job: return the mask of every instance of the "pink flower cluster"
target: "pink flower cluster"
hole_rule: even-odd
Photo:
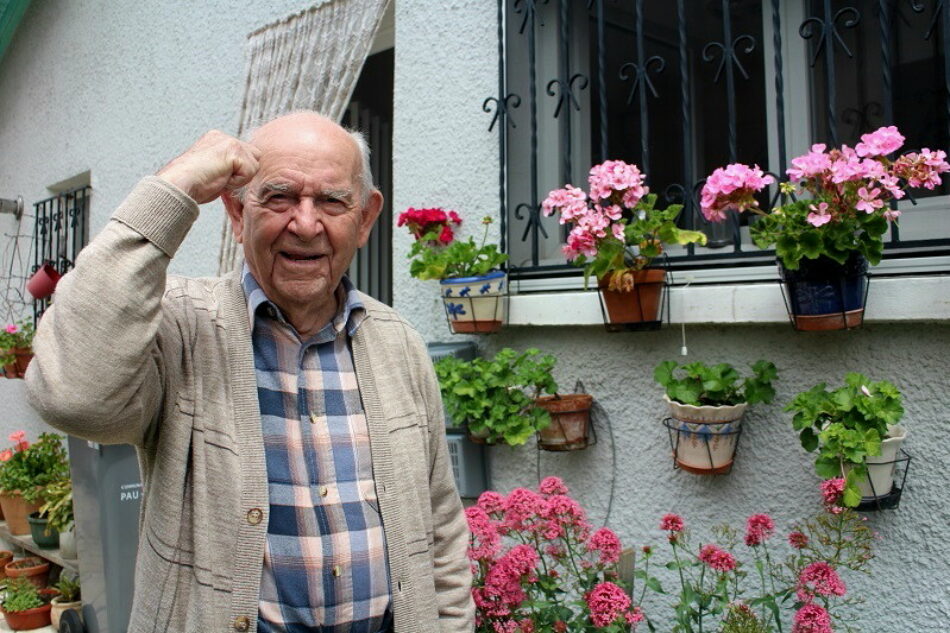
[[[587,544],[588,551],[594,551],[599,553],[599,563],[602,565],[610,565],[618,562],[620,558],[622,547],[620,540],[614,532],[608,528],[602,527],[593,534]]]
[[[5,462],[12,458],[15,453],[24,451],[29,448],[29,443],[26,439],[26,433],[22,430],[11,432],[7,439],[14,444],[14,448],[0,451],[0,462]]]
[[[637,166],[620,161],[607,161],[591,168],[588,180],[590,191],[589,199],[584,191],[569,184],[563,188],[551,191],[541,205],[543,215],[549,216],[558,211],[560,224],[573,223],[572,228],[563,251],[567,258],[573,260],[581,255],[595,257],[602,240],[613,238],[623,242],[625,224],[622,220],[624,211],[633,209],[648,192],[648,188],[643,184],[644,176]]]
[[[753,195],[776,181],[773,177],[764,173],[756,164],[753,168],[737,162],[722,168],[717,168],[707,179],[701,194],[701,210],[707,221],[720,222],[726,219],[726,211],[733,209],[741,212],[759,206]]]
[[[846,486],[846,482],[844,478],[834,478],[821,482],[820,489],[825,504],[831,512],[837,514],[841,512],[839,505]]]
[[[810,603],[815,596],[843,596],[846,592],[846,586],[832,566],[823,561],[817,561],[806,566],[799,575],[796,591],[796,595],[801,602]]]
[[[493,564],[487,572],[482,586],[473,588],[473,600],[483,616],[507,618],[527,597],[522,586],[522,581],[534,582],[536,578],[534,573],[538,560],[537,552],[530,546],[521,544],[513,547]]]
[[[606,627],[616,622],[625,622],[629,624],[635,624],[645,619],[642,611],[638,608],[631,609],[631,599],[622,588],[611,582],[601,582],[585,595],[585,599],[589,608],[591,622],[597,627]]]
[[[6,332],[10,334],[14,334],[18,332],[18,326],[15,324],[7,324],[5,327]]]
[[[680,532],[684,529],[685,525],[684,521],[681,516],[673,513],[667,513],[661,518],[660,529],[666,531],[675,533]]]
[[[397,226],[406,225],[417,241],[430,233],[435,232],[437,236],[434,242],[445,245],[451,243],[454,238],[453,224],[457,226],[461,224],[461,219],[457,213],[451,210],[447,213],[441,208],[425,208],[417,209],[411,207],[397,217]]]
[[[736,566],[735,558],[728,552],[713,544],[706,544],[701,549],[699,555],[700,560],[712,569],[722,573],[728,572],[734,570]]]
[[[794,531],[788,534],[788,540],[789,544],[792,548],[801,550],[807,547],[809,540],[807,535],[799,531]]]
[[[804,606],[796,612],[793,622],[792,633],[833,633],[830,614],[822,607],[816,604],[809,604]]]
[[[760,545],[770,538],[774,533],[774,520],[767,514],[756,514],[749,517],[746,524],[745,544],[749,546],[756,546]]]

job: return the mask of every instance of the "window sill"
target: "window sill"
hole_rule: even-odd
[[[788,323],[788,317],[779,284],[773,283],[720,284],[671,287],[670,292],[670,323],[723,324],[756,323]],[[929,321],[950,319],[950,276],[871,278],[865,320],[871,322],[904,321]],[[509,304],[509,325],[599,325],[603,324],[597,291],[567,291],[512,295]]]

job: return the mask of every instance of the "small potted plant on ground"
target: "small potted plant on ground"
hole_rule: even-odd
[[[31,630],[49,626],[51,622],[50,612],[52,599],[56,594],[55,590],[38,588],[25,579],[15,578],[8,581],[4,599],[2,603],[2,611],[8,626],[15,631]]]
[[[900,447],[906,437],[906,429],[899,423],[904,413],[901,394],[893,384],[887,381],[873,382],[860,373],[848,373],[843,387],[831,390],[821,383],[797,395],[784,410],[794,413],[792,423],[805,450],[817,453],[815,464],[817,474],[825,480],[844,476],[846,483],[843,495],[844,505],[856,508],[862,501],[871,501],[890,495],[893,490],[893,477]]]
[[[50,563],[36,556],[30,556],[21,559],[15,560],[6,564],[4,568],[5,573],[8,578],[24,578],[39,588],[47,587],[50,567]]]
[[[862,323],[867,285],[867,265],[877,265],[883,256],[883,241],[889,222],[896,222],[901,212],[890,204],[905,197],[905,188],[935,188],[941,184],[941,174],[950,170],[944,150],[909,152],[890,161],[886,156],[900,149],[905,139],[894,125],[864,135],[854,149],[846,145],[826,151],[825,144],[814,144],[809,153],[793,159],[787,173],[791,181],[780,185],[783,194],[792,196],[791,201],[767,213],[760,209],[753,195],[775,181],[758,168],[736,163],[716,170],[707,180],[702,192],[701,210],[708,221],[724,221],[727,210],[750,211],[760,216],[749,228],[754,242],[763,249],[774,245],[793,323],[798,330],[828,330],[854,327]]]
[[[772,402],[776,393],[771,383],[777,378],[777,370],[773,363],[761,359],[751,366],[753,375],[743,378],[730,364],[707,365],[699,361],[679,366],[675,361],[666,361],[657,366],[653,377],[665,390],[664,398],[676,423],[668,424],[677,465],[686,471],[701,474],[721,474],[731,469],[743,415],[749,404]]]
[[[493,220],[489,217],[483,218],[484,231],[480,245],[471,237],[464,241],[455,239],[454,229],[463,221],[455,211],[445,211],[440,208],[409,209],[398,216],[397,226],[407,226],[415,240],[408,255],[412,260],[409,274],[421,280],[440,279],[443,303],[451,329],[456,333],[489,333],[498,331],[505,319],[505,296],[507,285],[507,274],[500,268],[508,258],[494,244],[486,244],[488,229]]]
[[[82,612],[81,591],[80,583],[78,577],[72,577],[63,573],[54,587],[58,591],[58,595],[52,601],[51,615],[52,625],[55,630],[59,630],[59,623],[63,612],[72,609],[78,611],[81,617]]]
[[[659,324],[662,289],[665,281],[665,269],[649,267],[653,260],[664,252],[664,244],[706,244],[706,237],[702,232],[678,229],[675,221],[683,205],[671,205],[665,209],[656,208],[657,197],[643,184],[644,176],[637,166],[620,161],[607,161],[592,168],[588,178],[590,194],[569,184],[565,188],[551,191],[542,204],[542,212],[547,216],[559,212],[559,223],[573,225],[562,252],[575,264],[584,267],[585,288],[593,274],[597,279],[604,307],[605,321],[611,330],[623,329],[629,324]]]
[[[0,452],[0,503],[3,507],[8,527],[13,535],[30,534],[30,526],[27,519],[31,513],[36,512],[42,504],[42,493],[47,483],[68,477],[69,467],[66,452],[62,442],[62,436],[50,433],[41,434],[39,440],[32,445],[26,440],[24,431],[16,431],[9,436],[9,440],[13,443],[13,447]]]
[[[77,557],[75,542],[72,485],[71,479],[65,478],[50,483],[45,488],[42,494],[46,502],[39,510],[39,514],[47,519],[49,528],[59,533],[59,542],[60,554],[65,558],[73,559]]]
[[[0,333],[0,365],[6,378],[24,378],[27,367],[33,356],[32,347],[32,341],[34,333],[34,326],[32,320],[22,320],[17,323],[8,323]]]
[[[443,400],[453,421],[466,427],[470,438],[476,442],[493,444],[501,441],[512,446],[524,444],[526,440],[550,423],[550,414],[536,404],[536,398],[544,393],[555,394],[558,387],[551,374],[555,361],[553,356],[540,354],[540,350],[532,349],[520,353],[510,348],[503,348],[491,359],[476,358],[469,362],[450,356],[440,359],[435,365]]]

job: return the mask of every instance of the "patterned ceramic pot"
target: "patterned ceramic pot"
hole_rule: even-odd
[[[744,403],[734,405],[712,406],[701,406],[687,405],[672,401],[664,393],[664,400],[668,403],[673,421],[667,424],[677,465],[682,469],[695,474],[720,474],[728,472],[732,465],[741,427],[742,417],[748,405]]]
[[[457,333],[490,333],[498,331],[505,319],[505,311],[507,284],[507,274],[502,271],[496,271],[483,276],[451,278],[440,280],[442,298],[447,318],[453,331]]]
[[[839,330],[861,326],[863,320],[865,299],[867,290],[867,277],[868,261],[855,251],[843,265],[823,256],[813,260],[803,259],[798,270],[788,270],[779,262],[780,276],[784,284],[786,297],[795,329],[807,331]]]

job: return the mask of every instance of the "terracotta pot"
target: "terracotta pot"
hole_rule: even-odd
[[[51,620],[54,630],[59,630],[60,620],[64,611],[72,609],[76,610],[82,618],[82,601],[64,602],[60,602],[63,598],[60,596],[56,596],[51,603]]]
[[[19,631],[31,630],[51,626],[51,612],[52,606],[49,601],[45,604],[35,608],[17,612],[2,611],[8,625],[12,630]],[[45,589],[40,592],[48,598],[59,593],[54,590],[49,589]]]
[[[592,396],[587,394],[560,394],[553,396],[544,396],[536,400],[536,404],[550,413],[552,422],[545,428],[539,431],[539,444],[542,449],[553,451],[579,450],[587,447],[590,421],[590,411],[592,404]]]
[[[33,274],[27,282],[26,287],[27,291],[37,300],[42,300],[52,295],[62,275],[53,267],[51,263],[46,262]]]
[[[848,329],[860,326],[863,322],[864,306],[867,289],[867,275],[868,263],[863,256],[854,251],[843,265],[823,256],[813,260],[803,259],[798,270],[788,270],[779,262],[780,276],[784,284],[786,297],[795,329],[805,331],[822,331]]]
[[[671,400],[664,393],[664,399],[669,405],[672,418],[666,423],[670,436],[676,462],[680,469],[696,474],[724,474],[731,470],[737,445],[743,415],[748,405],[744,403],[733,405],[711,406],[696,406],[679,403]]]
[[[7,378],[24,378],[28,366],[33,357],[33,353],[31,348],[26,348],[15,348],[4,351],[13,354],[15,358],[13,362],[3,367],[3,375]]]
[[[13,561],[14,555],[11,551],[5,550],[0,550],[0,578],[6,577],[5,570],[4,572],[3,567],[8,563]]]
[[[41,504],[26,502],[19,491],[5,492],[0,492],[0,505],[2,505],[8,528],[13,535],[25,535],[30,533],[30,526],[28,522],[28,518],[30,514],[39,510]]]
[[[658,321],[660,317],[660,307],[665,277],[665,270],[656,268],[628,272],[632,277],[633,284],[631,290],[609,290],[609,275],[598,279],[598,284],[608,324],[646,323]]]
[[[50,563],[37,557],[28,557],[8,563],[4,568],[7,577],[11,578],[22,577],[26,577],[36,586],[41,589],[47,588],[50,567]],[[23,564],[25,560],[34,564],[26,567],[15,567],[15,565]]]
[[[496,271],[483,276],[452,278],[448,278],[440,280],[440,290],[449,324],[454,333],[493,333],[499,331],[505,318],[507,274],[502,271]]]

